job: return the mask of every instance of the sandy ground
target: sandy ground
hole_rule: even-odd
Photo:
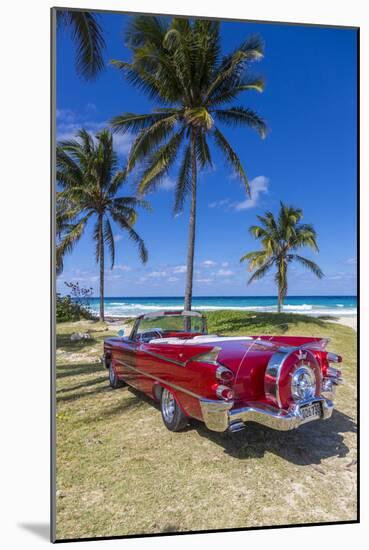
[[[337,317],[337,320],[331,321],[332,322],[338,323],[349,327],[357,331],[357,317],[358,316],[355,315],[351,316],[345,316]]]

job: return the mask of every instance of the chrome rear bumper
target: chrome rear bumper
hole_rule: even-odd
[[[228,429],[231,431],[238,431],[244,428],[244,424],[250,421],[255,422],[273,429],[281,431],[286,431],[294,429],[304,424],[319,418],[311,417],[304,418],[301,411],[301,407],[314,403],[321,403],[321,419],[327,419],[331,417],[334,406],[332,401],[324,397],[317,397],[310,401],[294,404],[289,410],[279,409],[263,403],[250,403],[245,407],[233,409],[234,403],[230,402],[210,400],[200,400],[201,408],[204,422],[208,429],[215,431],[223,432]]]

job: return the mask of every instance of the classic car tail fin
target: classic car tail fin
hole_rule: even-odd
[[[256,340],[261,340],[271,342],[277,344],[285,345],[293,347],[305,347],[311,349],[324,351],[326,347],[330,340],[329,338],[315,338],[311,337],[289,336],[274,336],[267,335],[255,337]]]

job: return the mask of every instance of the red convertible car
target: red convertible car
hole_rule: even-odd
[[[333,399],[336,386],[342,382],[341,372],[331,366],[342,361],[341,357],[325,350],[328,339],[288,336],[254,336],[230,337],[207,333],[206,318],[197,311],[166,311],[138,316],[129,335],[119,332],[119,336],[105,339],[103,361],[109,372],[110,385],[114,388],[127,384],[143,392],[160,403],[163,422],[170,431],[179,431],[187,425],[190,418],[200,419],[210,430],[235,432],[244,428],[247,422],[252,421],[277,430],[290,430],[311,421],[330,418],[333,410]]]

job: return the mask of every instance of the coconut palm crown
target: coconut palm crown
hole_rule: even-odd
[[[296,253],[300,247],[309,247],[318,253],[317,234],[312,225],[300,223],[303,213],[302,209],[284,205],[281,201],[277,220],[271,212],[267,212],[262,216],[257,216],[261,224],[251,226],[249,230],[251,235],[261,242],[262,250],[250,252],[243,256],[240,261],[249,261],[249,271],[254,271],[249,279],[248,284],[263,277],[275,266],[276,268],[275,280],[278,287],[278,313],[282,308],[284,299],[287,293],[288,283],[287,279],[288,267],[291,262],[296,261],[309,270],[319,278],[323,278],[323,272],[316,263]]]
[[[127,233],[129,238],[137,245],[142,262],[147,262],[148,254],[144,242],[135,230],[134,225],[137,219],[137,207],[149,208],[145,201],[129,196],[117,195],[126,180],[126,170],[118,170],[118,159],[113,147],[112,134],[107,130],[103,130],[94,137],[83,129],[78,132],[75,140],[58,142],[56,159],[58,188],[56,200],[56,228],[57,236],[56,259],[58,275],[63,271],[63,260],[66,254],[70,253],[82,236],[89,221],[94,221],[93,238],[96,244],[96,259],[100,267],[100,319],[104,320],[104,269],[105,245],[108,247],[112,269],[115,261],[115,245],[111,221],[115,222],[120,229]]]
[[[73,41],[76,47],[76,65],[77,73],[85,79],[90,80],[95,79],[99,72],[101,72],[104,66],[103,52],[105,48],[105,42],[102,31],[96,15],[90,12],[86,11],[62,9],[57,9],[57,25],[70,30]]]
[[[261,58],[263,54],[261,41],[256,37],[248,39],[229,55],[221,57],[220,32],[219,22],[181,18],[174,18],[170,21],[151,16],[139,16],[134,18],[126,33],[126,42],[133,54],[130,62],[112,61],[113,65],[122,71],[127,80],[143,92],[159,106],[147,114],[124,113],[114,118],[111,122],[115,131],[136,133],[136,137],[130,152],[127,168],[130,172],[139,162],[141,169],[138,185],[139,193],[144,194],[157,188],[179,158],[179,167],[176,180],[174,208],[175,212],[182,210],[186,197],[190,196],[190,212],[187,263],[187,275],[184,307],[191,310],[196,218],[197,175],[198,171],[212,165],[210,141],[219,149],[234,173],[250,192],[249,184],[242,162],[221,130],[220,125],[252,127],[264,138],[267,126],[257,113],[240,105],[230,105],[241,93],[251,90],[263,91],[263,79],[249,75],[249,67],[252,62]]]

